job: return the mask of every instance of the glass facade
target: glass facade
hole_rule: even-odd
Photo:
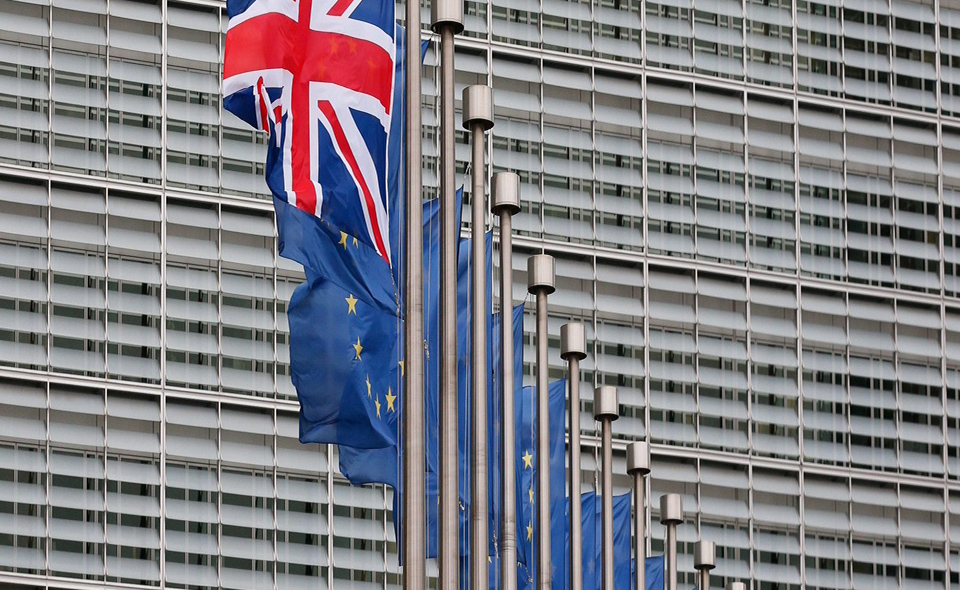
[[[681,492],[690,518],[680,527],[682,583],[692,584],[692,542],[704,536],[719,546],[713,583],[750,578],[757,590],[960,588],[960,3],[865,0],[497,0],[467,1],[465,34],[458,39],[457,89],[488,82],[495,88],[496,123],[487,146],[492,168],[521,174],[523,206],[515,221],[514,297],[526,299],[526,256],[543,248],[557,258],[557,292],[550,297],[551,377],[560,377],[559,326],[572,319],[586,322],[590,355],[583,363],[584,484],[594,485],[596,435],[590,392],[599,383],[619,386],[622,417],[614,423],[617,470],[623,473],[625,443],[645,437],[652,442],[651,551],[662,549],[657,500],[662,493]],[[275,226],[263,174],[266,140],[221,109],[220,67],[227,17],[222,1],[0,0],[0,586],[15,588],[165,587],[174,588],[398,588],[399,580],[389,489],[350,487],[337,471],[336,449],[297,443],[296,396],[290,381],[286,304],[303,273],[276,253]],[[429,196],[437,190],[437,60],[429,51],[423,81],[424,179]],[[533,317],[525,317],[526,379],[531,382]],[[458,133],[458,174],[468,176],[466,136]]]

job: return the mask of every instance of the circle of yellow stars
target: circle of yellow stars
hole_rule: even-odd
[[[368,398],[373,399],[377,417],[382,419],[382,406],[379,393],[374,396],[372,389],[372,384],[368,374],[365,379]],[[388,385],[388,391],[384,396],[387,406],[387,411],[396,412],[396,404],[397,396],[392,391],[392,387]],[[351,293],[345,299],[347,306],[347,315],[353,314],[357,316],[357,303],[359,300]],[[364,348],[358,335],[357,341],[351,345],[355,352],[355,356],[354,360],[362,361],[361,354]],[[345,247],[348,236],[345,232],[341,232],[341,239],[340,243]],[[402,377],[404,372],[404,363],[402,359],[398,363]],[[356,238],[354,238],[354,245],[356,245]]]

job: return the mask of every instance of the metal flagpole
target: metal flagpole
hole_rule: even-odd
[[[726,585],[726,590],[747,590],[747,585],[743,582],[728,582],[727,587]]]
[[[601,488],[602,506],[602,590],[614,590],[613,533],[612,455],[612,422],[618,418],[618,392],[616,387],[604,385],[596,388],[594,394],[594,418],[601,423],[602,471]]]
[[[512,216],[520,211],[519,175],[511,172],[498,172],[493,179],[493,211],[500,217],[501,319],[501,435],[502,441],[501,466],[501,543],[500,548],[501,590],[516,590],[517,576],[515,451],[515,416],[513,312],[512,249]]]
[[[528,257],[528,291],[536,296],[537,392],[537,482],[536,491],[538,542],[536,584],[537,590],[551,590],[552,570],[551,557],[550,510],[549,430],[549,398],[547,344],[547,295],[555,291],[555,262],[552,256],[544,254]]]
[[[660,523],[666,526],[666,532],[664,560],[665,590],[677,590],[677,552],[676,529],[678,524],[682,523],[683,519],[682,496],[671,492],[660,497]]]
[[[698,589],[709,590],[710,586],[710,571],[716,567],[715,556],[715,545],[713,541],[706,540],[702,540],[695,543],[694,550],[694,567],[698,572]]]
[[[565,324],[561,327],[561,358],[568,360],[568,376],[570,409],[568,429],[570,440],[567,482],[570,501],[569,518],[570,541],[569,546],[569,568],[570,590],[582,590],[582,561],[581,506],[579,500],[581,493],[580,456],[580,376],[579,361],[586,358],[586,348],[585,329],[582,323],[576,322]]]
[[[425,489],[425,409],[423,363],[423,312],[422,185],[420,29],[420,2],[406,2],[405,87],[406,123],[405,128],[406,154],[405,192],[406,196],[405,259],[405,294],[404,389],[402,434],[403,456],[403,516],[404,520],[402,546],[404,565],[403,590],[426,590],[426,530],[420,523],[426,522]]]
[[[463,126],[471,132],[472,152],[472,306],[473,310],[472,325],[472,448],[470,571],[470,588],[484,590],[488,589],[488,492],[487,485],[488,463],[487,436],[487,348],[486,329],[487,325],[485,243],[485,191],[484,132],[494,126],[493,113],[492,88],[482,85],[473,85],[463,89]]]
[[[460,228],[456,226],[456,203],[454,137],[454,35],[463,30],[462,0],[434,0],[432,4],[432,27],[441,37],[441,74],[440,97],[441,101],[440,190],[441,241],[440,262],[441,269],[440,326],[440,426],[439,439],[440,469],[439,560],[440,590],[459,590],[459,529],[458,460],[458,405],[456,301],[457,258],[456,251]]]
[[[644,531],[646,514],[645,507],[645,477],[650,471],[648,442],[633,442],[627,446],[627,472],[634,478],[634,534],[636,547],[635,589],[645,590],[646,536]]]

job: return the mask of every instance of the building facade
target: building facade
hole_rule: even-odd
[[[526,297],[525,257],[543,248],[557,258],[557,292],[550,297],[551,376],[560,376],[559,326],[575,318],[587,324],[590,355],[583,364],[584,484],[593,485],[595,429],[589,392],[596,383],[619,385],[622,416],[614,424],[619,472],[628,440],[652,442],[651,551],[661,550],[657,496],[682,493],[689,518],[680,528],[681,570],[692,572],[692,542],[703,536],[719,546],[714,583],[748,578],[761,590],[960,588],[960,3],[868,0],[467,0],[466,32],[458,39],[457,87],[485,82],[494,86],[497,122],[487,151],[495,170],[516,170],[523,181],[514,270],[517,300]],[[262,177],[266,141],[220,108],[220,74],[227,11],[217,0],[0,0],[0,586],[12,588],[395,588],[399,583],[389,489],[350,487],[336,470],[336,449],[297,443],[296,396],[290,381],[286,305],[302,273],[277,255],[272,209]],[[428,53],[424,79],[425,185],[436,195],[437,54]],[[532,370],[532,316],[526,316],[526,379]],[[466,137],[459,135],[459,173],[466,173]]]

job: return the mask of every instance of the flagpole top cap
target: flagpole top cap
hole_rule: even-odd
[[[496,172],[493,177],[493,200],[492,211],[498,214],[513,215],[520,212],[520,180],[518,175],[513,172]]]
[[[674,493],[668,493],[660,497],[660,523],[666,525],[677,525],[683,523],[683,518],[682,495]]]
[[[613,386],[606,385],[595,388],[594,394],[594,406],[593,410],[595,419],[599,421],[606,419],[613,421],[619,417],[618,408],[618,389]]]
[[[493,109],[492,88],[486,85],[472,85],[464,88],[462,95],[463,107],[463,120],[462,124],[465,129],[470,130],[474,124],[479,124],[484,132],[494,127]]]
[[[527,266],[528,276],[528,291],[531,293],[536,293],[541,290],[548,294],[555,292],[555,261],[552,256],[545,254],[537,254],[529,257]]]
[[[585,328],[583,323],[577,322],[571,322],[561,326],[560,337],[561,343],[561,347],[560,357],[566,360],[574,359],[581,360],[587,357],[586,348]]]
[[[464,28],[463,21],[463,4],[462,0],[433,0],[431,4],[431,10],[432,28],[434,32],[440,33],[444,27],[452,27],[454,35],[462,32]]]
[[[627,472],[634,475],[647,476],[650,472],[650,465],[649,446],[647,442],[643,441],[637,441],[629,444],[627,448]]]
[[[700,540],[694,544],[694,569],[699,571],[706,570],[711,570],[716,567],[715,552],[715,545],[713,541],[705,540]]]
[[[742,582],[728,582],[727,587],[726,585],[726,590],[747,590],[746,584]]]

